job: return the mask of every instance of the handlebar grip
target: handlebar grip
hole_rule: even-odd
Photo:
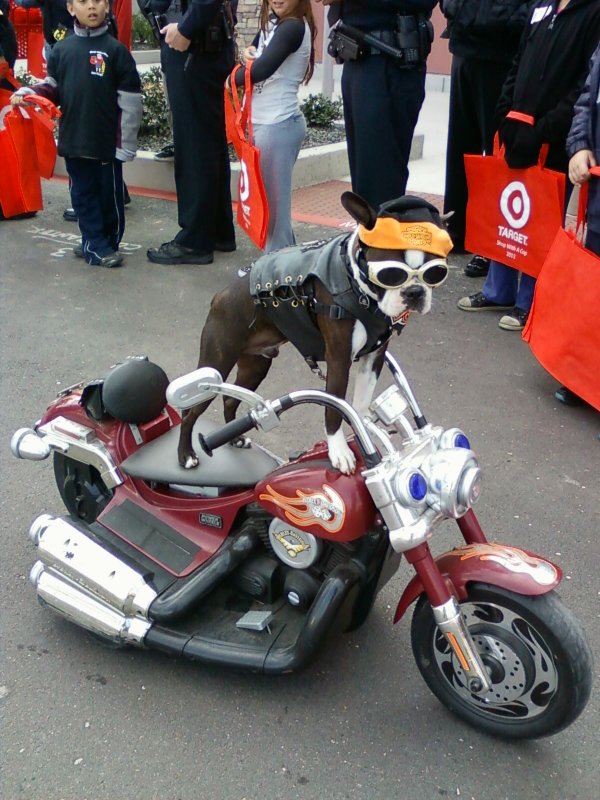
[[[230,442],[249,431],[255,427],[255,421],[250,411],[249,413],[226,424],[221,428],[216,431],[205,436],[201,434],[199,436],[199,443],[202,449],[207,455],[212,456],[214,450],[221,446]]]

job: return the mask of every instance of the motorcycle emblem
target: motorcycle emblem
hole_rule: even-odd
[[[278,533],[273,533],[276,539],[285,549],[287,554],[290,558],[295,559],[303,552],[310,549],[310,545],[303,541],[298,533],[289,529]]]
[[[551,585],[557,581],[558,575],[555,567],[550,563],[544,560],[530,555],[515,547],[490,544],[474,544],[451,552],[452,555],[459,556],[462,561],[473,558],[478,558],[482,561],[494,561],[509,571],[528,575],[538,584],[544,586]]]
[[[271,502],[283,509],[286,517],[290,522],[301,527],[306,527],[317,524],[330,533],[338,532],[343,526],[346,514],[345,504],[339,494],[329,486],[323,485],[323,491],[310,493],[297,489],[295,498],[281,495],[269,485],[266,486],[267,492],[260,495],[259,499]]]

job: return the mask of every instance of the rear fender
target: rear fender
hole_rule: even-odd
[[[434,560],[447,585],[454,588],[458,600],[466,600],[469,582],[484,582],[520,594],[531,596],[541,595],[552,590],[561,582],[563,576],[562,569],[548,560],[528,551],[507,545],[487,543],[462,546],[442,554]],[[417,574],[406,587],[399,601],[394,618],[394,623],[398,622],[412,603],[424,592],[424,586]]]

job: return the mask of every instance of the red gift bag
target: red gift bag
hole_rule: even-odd
[[[600,273],[600,257],[585,249],[581,241],[587,205],[587,183],[580,188],[577,228],[575,233],[560,228],[556,235],[537,279],[532,307],[522,336],[542,366],[562,384],[600,411]],[[600,167],[589,170],[596,175],[600,180]]]
[[[250,69],[247,65],[245,76],[245,107],[236,113],[236,128],[240,141],[240,175],[238,185],[237,219],[240,226],[260,249],[264,249],[266,241],[269,217],[268,203],[260,168],[260,150],[252,142],[251,101],[252,89],[250,77]],[[247,137],[244,128],[244,117],[247,117]]]
[[[542,147],[539,164],[525,169],[510,169],[504,158],[504,148],[500,148],[496,134],[493,154],[489,156],[468,155],[464,157],[468,189],[465,246],[467,250],[500,262],[535,277],[540,270],[555,234],[562,227],[564,218],[565,174],[544,168],[548,145]]]
[[[56,159],[56,146],[53,134],[56,119],[61,113],[48,99],[32,95],[27,100],[33,105],[14,107],[10,105],[11,90],[0,89],[0,164],[0,207],[6,218],[43,209],[40,175],[47,178],[52,176]],[[10,83],[16,90],[21,85],[6,67],[0,74],[0,78]]]

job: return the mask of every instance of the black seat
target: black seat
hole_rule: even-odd
[[[225,445],[214,450],[212,458],[203,453],[198,444],[198,435],[210,433],[222,426],[201,416],[197,421],[193,429],[192,442],[200,460],[199,467],[186,469],[179,465],[177,454],[180,426],[176,426],[158,438],[141,447],[121,464],[120,468],[130,476],[156,482],[192,486],[221,487],[251,487],[280,465],[279,461],[256,445],[252,445],[247,449]]]

